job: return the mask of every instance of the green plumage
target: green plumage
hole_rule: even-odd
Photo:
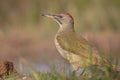
[[[83,58],[87,60],[90,58],[90,53],[92,56],[93,60],[95,60],[99,61],[100,59],[100,57],[96,50],[92,48],[90,44],[81,36],[76,34],[75,32],[71,31],[63,31],[58,33],[56,38],[58,43],[61,47],[62,48],[67,51],[71,53],[73,53],[79,56],[83,59]],[[94,64],[96,61],[93,61]]]

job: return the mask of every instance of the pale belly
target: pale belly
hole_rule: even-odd
[[[85,63],[89,61],[86,61],[86,59],[83,59],[81,56],[77,55],[65,50],[62,48],[61,47],[55,38],[55,45],[58,51],[62,56],[62,57],[66,59],[73,65],[74,69],[78,69],[78,67],[82,67],[87,64]]]

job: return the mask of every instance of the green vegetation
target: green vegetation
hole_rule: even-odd
[[[55,70],[53,70],[50,72],[38,72],[34,70],[31,69],[30,72],[31,70],[31,75],[25,77],[30,77],[30,80],[119,80],[120,78],[120,72],[112,69],[109,65],[109,67],[101,66],[95,66],[91,65],[87,67],[86,67],[83,73],[81,74],[76,73],[76,71],[73,71],[70,75],[64,74],[66,73],[59,72]],[[10,78],[6,78],[5,80],[16,80],[16,77],[18,80],[18,77],[14,76],[10,76]]]
[[[86,67],[81,74],[76,71],[74,71],[68,75],[62,72],[59,72],[54,69],[50,72],[36,72],[32,70],[32,72],[31,72],[33,76],[34,79],[37,80],[119,80],[120,78],[120,71],[118,69],[118,63],[116,59],[116,62],[112,62],[113,60],[113,58],[109,59],[112,61],[109,62],[110,61],[105,58],[102,59],[109,61],[108,62],[108,63],[106,66],[106,62],[102,61],[101,64],[102,65],[96,66],[98,65],[92,65],[92,64]],[[113,65],[114,63],[114,67]]]

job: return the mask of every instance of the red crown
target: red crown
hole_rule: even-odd
[[[73,16],[70,14],[65,12],[61,12],[57,14],[63,14],[68,15],[73,21]]]

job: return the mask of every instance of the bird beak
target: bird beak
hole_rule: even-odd
[[[58,18],[59,15],[57,14],[52,14],[46,13],[48,14],[44,14],[40,15],[43,16],[48,17],[53,19],[60,24],[62,24],[62,23]]]
[[[53,14],[45,13],[47,14],[43,14],[40,16],[50,17],[48,18],[53,18],[57,15]]]

